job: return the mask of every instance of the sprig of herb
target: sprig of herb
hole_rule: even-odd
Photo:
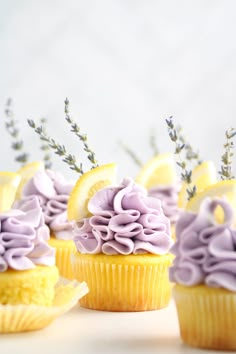
[[[225,135],[226,139],[226,143],[224,144],[224,148],[225,150],[221,158],[222,163],[221,168],[221,170],[219,172],[220,175],[222,180],[230,180],[235,178],[232,173],[232,161],[233,153],[232,151],[234,147],[234,144],[232,140],[236,134],[236,130],[233,128],[229,128],[231,129],[226,130]]]
[[[66,151],[65,146],[60,144],[56,143],[54,139],[50,138],[46,132],[45,128],[42,126],[36,126],[35,122],[32,120],[28,120],[28,123],[31,128],[39,135],[41,140],[47,143],[49,147],[53,149],[55,153],[56,154],[64,157],[63,160],[65,162],[69,165],[71,169],[82,175],[84,172],[83,173],[82,163],[78,164],[74,155],[68,154]]]
[[[198,164],[201,164],[202,160],[200,159],[199,152],[194,150],[190,143],[186,141],[186,139],[183,133],[183,130],[180,124],[176,128],[177,133],[179,138],[179,140],[183,145],[184,143],[185,155],[185,156],[188,161],[195,162]]]
[[[150,135],[150,145],[152,149],[154,157],[158,155],[159,154],[159,150],[156,143],[156,137],[154,133],[153,134],[153,130]]]
[[[46,169],[50,169],[52,166],[52,162],[51,158],[50,149],[49,145],[43,141],[41,137],[40,138],[41,142],[42,140],[42,146],[41,144],[40,148],[44,153],[44,158],[43,156],[44,164]],[[45,130],[45,126],[47,121],[46,118],[41,118],[40,120],[40,124],[41,124],[44,130]]]
[[[127,146],[127,145],[122,142],[119,142],[119,144],[123,149],[131,158],[135,164],[139,167],[142,167],[143,165],[142,161],[138,158],[134,151]]]
[[[182,156],[184,151],[185,145],[181,136],[179,136],[178,131],[175,127],[173,121],[173,117],[168,118],[170,119],[166,119],[166,123],[168,128],[168,133],[170,138],[175,144],[175,153],[178,157],[177,165],[181,168],[182,172],[181,173],[181,179],[188,184],[188,189],[187,187],[186,191],[188,195],[188,200],[190,200],[196,193],[197,189],[195,185],[192,185],[192,171],[189,169],[187,169],[187,161],[184,160]]]
[[[5,108],[5,115],[6,119],[5,123],[5,127],[8,133],[12,138],[13,140],[11,145],[12,149],[16,151],[17,155],[15,156],[15,160],[23,165],[24,164],[28,161],[29,155],[28,153],[24,152],[22,152],[23,148],[23,140],[19,138],[19,130],[17,127],[17,123],[19,123],[15,120],[14,115],[12,108],[12,102],[11,98],[8,98]]]
[[[65,117],[66,121],[70,124],[71,128],[71,130],[79,139],[83,144],[84,146],[84,150],[87,154],[87,156],[92,165],[92,168],[94,168],[98,166],[98,163],[95,157],[95,155],[94,151],[92,151],[88,145],[87,139],[87,135],[85,134],[83,134],[79,131],[81,130],[77,123],[70,117],[69,112],[69,101],[66,97],[65,104]]]

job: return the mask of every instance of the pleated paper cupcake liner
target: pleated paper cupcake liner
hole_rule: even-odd
[[[56,249],[56,265],[58,268],[61,276],[71,280],[75,279],[74,278],[71,262],[71,255],[75,254],[76,252],[76,247],[73,240],[58,240],[53,237],[51,237],[49,241],[49,244]]]
[[[76,281],[68,281],[67,279],[61,278],[55,288],[55,295],[53,304],[51,307],[34,305],[0,305],[0,333],[12,333],[28,331],[38,330],[47,326],[59,316],[65,313],[77,304],[79,300],[88,292],[88,288],[85,282],[79,283]]]
[[[172,256],[169,255],[157,257],[152,257],[144,255],[118,256],[90,255],[83,255],[77,254],[73,259],[74,274],[76,279],[84,279],[88,284],[90,291],[80,302],[81,306],[87,308],[108,311],[143,311],[160,309],[167,306],[170,299],[171,289],[171,285],[168,278],[168,269],[172,261]]]
[[[176,303],[182,340],[187,344],[195,347],[222,350],[236,350],[236,294],[227,290],[221,289],[210,288],[206,286],[199,286],[186,288],[178,285],[174,289],[174,296]]]

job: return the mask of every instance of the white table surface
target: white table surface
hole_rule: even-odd
[[[167,308],[159,311],[155,311],[134,313],[118,313],[94,311],[76,307],[68,313],[54,321],[51,325],[40,331],[16,334],[0,335],[0,354],[38,354],[50,354],[54,353],[61,354],[99,354],[114,353],[134,354],[143,353],[147,354],[158,353],[202,353],[207,352],[186,346],[180,341],[176,311],[173,300]]]

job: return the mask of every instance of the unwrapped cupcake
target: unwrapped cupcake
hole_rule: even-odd
[[[33,197],[21,203],[20,209],[11,209],[20,181],[20,175],[10,172],[0,172],[0,290],[0,333],[10,333],[35,330],[43,328],[52,322],[55,318],[71,309],[88,290],[86,284],[73,281],[68,281],[65,279],[59,279],[59,272],[55,264],[55,249],[48,244],[49,236],[50,235],[48,226],[44,223],[44,216],[38,197]]]

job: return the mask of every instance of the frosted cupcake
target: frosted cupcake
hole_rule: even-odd
[[[235,324],[236,308],[236,231],[233,225],[235,216],[232,206],[225,200],[217,198],[207,198],[202,201],[199,213],[185,212],[181,215],[176,227],[176,235],[177,241],[172,250],[176,257],[173,266],[170,270],[170,280],[177,283],[174,289],[174,295],[178,313],[180,328],[180,333],[183,341],[188,344],[193,346],[212,349],[225,350],[236,350]],[[223,212],[223,222],[219,224],[215,218],[215,212],[220,207]]]
[[[15,203],[15,207],[19,207],[26,202],[25,201],[37,198],[42,208],[46,224],[50,230],[50,237],[49,244],[56,249],[56,264],[59,269],[61,275],[69,279],[73,279],[70,257],[76,251],[73,240],[72,227],[72,222],[67,221],[67,204],[73,185],[73,183],[66,181],[62,174],[49,170],[44,171],[37,171],[33,177],[24,186],[22,190],[21,199]]]
[[[79,139],[92,166],[90,171],[85,172],[81,159],[78,164],[75,155],[67,153],[65,146],[57,143],[41,127],[37,127],[34,121],[28,121],[29,124],[42,139],[59,155],[63,156],[63,161],[79,174],[77,181],[70,194],[68,202],[68,220],[79,223],[75,229],[75,243],[78,251],[73,258],[73,271],[76,280],[82,279],[86,281],[90,290],[90,295],[80,302],[82,306],[95,309],[114,311],[142,311],[162,308],[168,305],[170,297],[170,284],[168,278],[168,268],[173,258],[168,252],[172,244],[170,229],[170,220],[164,215],[159,199],[148,197],[146,191],[130,180],[125,179],[120,186],[115,185],[115,165],[113,164],[99,166],[95,154],[88,145],[86,134],[82,134],[78,125],[70,116],[68,112],[69,101],[65,99],[65,105],[66,121],[70,124],[71,130]],[[128,206],[124,205],[128,199]]]
[[[75,236],[74,240],[78,251],[74,258],[74,272],[76,279],[85,279],[91,292],[81,300],[81,306],[92,309],[110,311],[138,311],[155,310],[168,306],[171,288],[168,278],[168,269],[172,261],[172,256],[168,253],[172,243],[170,228],[170,222],[163,212],[160,201],[156,198],[148,197],[145,189],[138,185],[131,179],[125,178],[120,185],[104,188],[97,192],[88,202],[88,211],[90,216],[79,221],[75,230]],[[91,174],[100,173],[92,169]],[[103,165],[97,169],[102,169]],[[86,174],[82,177],[86,178]]]

